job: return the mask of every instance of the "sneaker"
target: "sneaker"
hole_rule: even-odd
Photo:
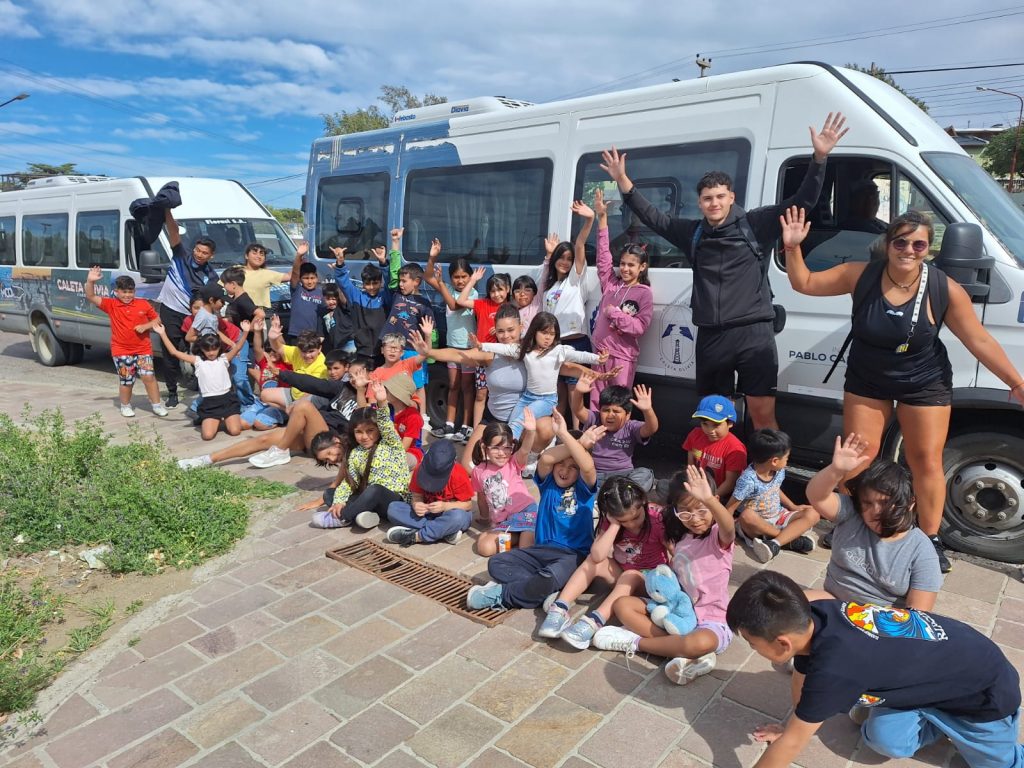
[[[463,443],[468,442],[473,433],[473,428],[469,426],[464,425],[456,432],[455,439]]]
[[[176,392],[170,392],[167,397],[165,401],[165,407],[169,409],[176,408],[179,404],[179,400],[178,396]]]
[[[203,455],[192,458],[180,459],[177,464],[180,469],[187,470],[209,466],[213,464],[211,457],[208,455]]]
[[[454,424],[450,422],[446,422],[443,427],[438,427],[431,430],[431,434],[436,438],[443,439],[453,439],[456,435]]]
[[[754,538],[751,543],[751,550],[754,557],[759,563],[767,563],[776,557],[780,551],[779,545],[773,539]]]
[[[830,550],[832,549],[832,543],[834,530],[835,529],[831,530],[819,539],[819,544],[823,549]]]
[[[127,403],[122,403],[119,408],[120,413],[123,417],[130,418],[135,416],[135,412],[133,407]]]
[[[591,642],[595,634],[599,628],[595,620],[586,614],[580,618],[567,629],[561,633],[560,637],[573,647],[579,650],[584,650],[590,647]]]
[[[716,653],[710,653],[693,660],[680,657],[671,659],[664,668],[664,673],[669,680],[678,685],[686,685],[697,677],[709,673],[716,667]]]
[[[356,515],[354,521],[355,525],[361,528],[369,530],[378,526],[380,521],[380,515],[371,511],[365,511]]]
[[[863,725],[868,719],[871,713],[871,708],[859,704],[856,704],[849,710],[848,715],[853,722],[859,726]]]
[[[638,644],[641,638],[639,635],[621,626],[605,626],[596,631],[591,641],[592,646],[603,651],[611,651],[624,652],[629,659],[634,656],[638,648]]]
[[[531,452],[529,452],[527,464],[522,467],[521,476],[525,479],[532,479],[534,476],[536,471],[538,460],[538,454]]]
[[[415,529],[403,526],[395,526],[388,530],[385,539],[390,542],[398,544],[404,547],[410,546],[416,542],[417,531]]]
[[[560,636],[564,630],[570,626],[571,619],[567,611],[556,605],[552,605],[546,613],[546,616],[537,633],[539,637],[552,639]]]
[[[782,546],[782,549],[801,554],[807,554],[813,551],[815,547],[814,541],[809,536],[801,535],[792,541]]]
[[[472,610],[479,610],[492,609],[503,610],[505,609],[501,602],[502,592],[502,585],[490,580],[486,585],[475,585],[469,589],[466,599],[467,607]]]
[[[444,541],[453,546],[458,544],[463,536],[463,531],[457,531],[444,537]]]
[[[952,565],[945,552],[945,548],[941,540],[937,534],[929,537],[933,545],[939,560],[940,570],[943,574],[949,573],[952,569]]]
[[[266,468],[286,464],[290,462],[290,451],[286,449],[281,449],[276,446],[271,446],[263,452],[250,456],[248,462],[252,465],[259,468]]]
[[[151,403],[151,407],[152,411],[156,416],[160,417],[164,417],[168,416],[168,411],[166,407],[160,401],[155,403]]]

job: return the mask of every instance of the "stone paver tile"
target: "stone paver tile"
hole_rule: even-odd
[[[724,652],[717,655],[715,669],[710,674],[720,678],[726,679],[743,666],[751,657],[753,652],[748,643],[737,635]]]
[[[197,703],[202,704],[231,689],[241,685],[282,664],[282,660],[279,656],[262,644],[254,644],[222,658],[200,669],[177,683],[175,686]]]
[[[186,646],[179,646],[152,659],[104,679],[92,688],[91,694],[107,708],[113,709],[125,704],[198,668],[204,663],[204,659]]]
[[[405,628],[412,630],[416,629],[437,619],[446,613],[446,609],[434,600],[418,595],[409,595],[406,599],[396,604],[384,612],[385,616]]]
[[[379,583],[375,577],[363,571],[347,567],[336,561],[333,561],[337,572],[309,587],[311,590],[333,602],[348,597],[357,590],[372,583]]]
[[[894,759],[881,756],[862,743],[850,764],[851,768],[859,768],[863,766],[884,766],[884,768],[920,768],[924,766],[946,766],[953,752],[953,746],[947,742],[940,742],[928,746],[918,751],[913,757]],[[805,764],[805,768],[811,767]]]
[[[226,625],[192,640],[189,644],[212,660],[236,651],[258,641],[273,632],[281,626],[281,621],[262,611],[258,611],[242,617]]]
[[[6,768],[46,768],[37,756],[33,754],[26,754],[6,764]]]
[[[408,743],[409,748],[436,768],[457,768],[488,744],[502,730],[503,725],[474,708],[464,705],[460,705],[444,713],[418,732]]]
[[[1024,600],[1017,599],[1006,597],[1002,601],[999,607],[998,614],[999,618],[1019,623],[1024,623]]]
[[[302,590],[289,595],[266,608],[266,612],[286,623],[291,622],[296,619],[318,610],[324,606],[328,605],[328,601],[322,597],[308,590]]]
[[[305,564],[269,578],[264,582],[277,589],[283,594],[289,594],[309,586],[325,578],[334,575],[336,568],[335,561],[325,557],[316,559]]]
[[[269,558],[260,558],[254,562],[246,563],[237,567],[227,573],[231,578],[245,585],[252,585],[261,583],[267,579],[286,570],[286,566]]]
[[[576,649],[559,639],[546,640],[542,639],[533,640],[530,635],[525,635],[526,639],[533,645],[532,652],[542,657],[555,662],[571,670],[578,670],[593,660],[596,651],[590,649],[582,651]],[[611,653],[607,657],[611,659]]]
[[[199,625],[187,617],[181,616],[164,623],[159,624],[141,635],[140,641],[133,646],[133,650],[145,658],[150,659],[205,632],[205,628]]]
[[[658,670],[633,696],[636,701],[644,703],[664,715],[685,724],[694,722],[700,713],[725,684],[722,680],[709,674],[697,678],[684,686],[680,686],[668,680],[662,670]]]
[[[322,617],[314,615],[302,619],[286,626],[269,637],[264,641],[267,645],[285,656],[294,656],[335,636],[341,631],[338,625]]]
[[[372,703],[403,685],[412,675],[406,668],[383,656],[375,656],[361,663],[335,680],[325,685],[313,694],[313,698],[345,719],[351,717],[366,709]]]
[[[392,584],[374,579],[372,583],[353,593],[337,599],[333,604],[321,612],[328,617],[345,625],[351,626],[379,613],[408,596],[408,592]]]
[[[937,595],[934,612],[938,614],[947,616],[981,627],[990,627],[995,619],[996,609],[996,604],[942,590]]]
[[[335,731],[330,737],[330,741],[342,748],[348,755],[365,763],[372,763],[379,759],[396,746],[408,740],[418,730],[416,726],[396,713],[380,705],[374,705]]]
[[[844,768],[856,749],[860,738],[860,728],[846,716],[838,716],[827,719],[794,762],[806,768]]]
[[[307,527],[296,526],[283,530],[273,528],[269,529],[262,534],[262,538],[276,547],[279,551],[307,541],[319,535],[321,531]],[[285,470],[291,477],[291,485],[295,482],[294,472],[290,467]],[[267,472],[261,472],[259,476],[267,479],[272,479]]]
[[[114,675],[132,667],[141,662],[144,659],[130,648],[120,652],[105,665],[100,671],[98,675],[100,679]]]
[[[750,736],[754,728],[770,720],[764,716],[726,699],[718,699],[704,711],[679,743],[680,747],[703,760],[716,766],[752,766],[764,750],[764,745],[753,742]]]
[[[99,714],[98,710],[77,693],[73,693],[45,720],[45,729],[47,740],[52,739],[69,730],[91,719]]]
[[[459,655],[466,658],[484,665],[493,670],[501,669],[518,656],[536,645],[530,637],[507,627],[502,623],[482,633],[476,638],[465,645],[459,651]]]
[[[357,768],[357,764],[353,762],[338,749],[329,742],[325,741],[319,741],[283,765],[282,768]]]
[[[826,564],[797,554],[785,552],[771,561],[771,570],[785,574],[802,586],[808,587],[821,576],[825,569]]]
[[[526,764],[494,748],[490,748],[481,754],[466,767],[468,768],[527,768]],[[577,768],[567,761],[562,768]],[[584,765],[581,760],[580,765]]]
[[[235,594],[245,587],[229,577],[223,576],[209,581],[194,589],[190,596],[193,601],[204,606]]]
[[[556,696],[549,696],[538,707],[517,723],[495,745],[535,768],[552,768],[560,763],[575,747],[602,719],[600,715]],[[554,722],[558,727],[551,727]]]
[[[165,729],[107,762],[107,768],[170,768],[181,765],[200,750],[183,735],[173,729]]]
[[[784,717],[791,707],[791,675],[775,671],[767,660],[756,654],[726,685],[723,691],[723,696],[777,719]]]
[[[428,764],[412,754],[401,748],[393,751],[382,760],[375,764],[374,768],[422,768]]]
[[[991,638],[998,644],[1007,646],[1018,649],[1024,649],[1024,625],[997,619],[995,623]]]
[[[279,764],[301,750],[307,745],[329,731],[338,724],[338,720],[315,702],[308,700],[303,700],[264,721],[252,728],[238,739],[239,743],[271,765]]]
[[[257,703],[269,710],[275,711],[335,678],[344,670],[344,665],[328,654],[318,649],[314,649],[290,660],[284,665],[243,688],[244,692]]]
[[[275,524],[278,529],[283,530],[294,527],[298,525],[309,526],[311,518],[311,510],[296,509],[287,512],[280,517]]]
[[[76,768],[95,765],[101,758],[118,750],[139,738],[157,730],[189,711],[189,705],[169,690],[164,689],[153,693],[146,697],[86,725],[68,732],[46,746],[45,751],[55,763],[63,768]]]
[[[665,759],[658,765],[658,768],[707,768],[708,764],[700,760],[688,752],[682,749],[675,749],[667,755]],[[733,760],[716,765],[728,766],[732,768],[741,764]]]
[[[607,768],[617,768],[623,765],[654,765],[680,734],[679,723],[654,713],[649,709],[634,703],[628,703],[579,748],[579,753],[598,765]],[[635,738],[642,732],[643,738]]]
[[[315,560],[326,559],[325,551],[327,547],[320,539],[306,541],[281,550],[273,555],[273,559],[290,569],[300,566]],[[309,513],[307,512],[307,522]]]
[[[348,664],[357,664],[367,657],[378,653],[400,639],[407,637],[408,633],[394,624],[379,618],[373,618],[348,631],[339,631],[336,637],[325,644],[322,648]]]
[[[194,710],[182,728],[189,737],[203,748],[208,749],[226,740],[233,738],[250,726],[264,718],[264,713],[243,697],[233,697],[220,700],[205,707]]]
[[[532,638],[543,619],[540,610],[518,609],[511,612],[511,615],[502,622],[500,626],[514,630],[531,638]],[[474,583],[486,583],[488,580],[488,575],[485,568],[481,578],[474,580]]]
[[[508,722],[514,722],[527,710],[543,698],[568,676],[569,672],[564,667],[531,653],[525,655],[516,664],[493,676],[488,683],[470,697],[470,702],[493,715]]]
[[[385,703],[420,724],[428,722],[463,697],[491,674],[487,668],[457,656],[447,658],[416,677],[390,696]],[[421,756],[426,753],[416,750]]]
[[[955,593],[994,604],[1002,593],[1008,577],[1001,572],[963,561],[959,559],[954,570],[944,576],[942,591]]]
[[[230,597],[212,603],[196,610],[191,613],[189,617],[208,628],[214,629],[222,626],[240,617],[258,610],[280,599],[281,595],[262,585],[256,585],[242,589]]]
[[[1008,577],[1004,589],[1004,595],[1020,599],[1024,599],[1024,573],[1018,571],[1015,575]]]
[[[231,742],[218,749],[192,764],[189,768],[265,768],[265,764],[256,760],[253,756],[237,743]]]
[[[413,635],[405,642],[389,651],[389,655],[416,670],[423,669],[478,635],[484,631],[483,626],[454,614],[447,613],[439,619]]]
[[[601,714],[608,714],[625,698],[629,696],[645,680],[642,676],[616,664],[609,663],[596,657],[592,662],[583,668],[555,691],[561,697]]]

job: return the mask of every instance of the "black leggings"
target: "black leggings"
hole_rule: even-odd
[[[370,484],[362,492],[351,497],[346,503],[342,511],[342,520],[352,524],[359,513],[366,511],[376,512],[382,519],[386,519],[387,507],[394,501],[404,501],[402,496],[381,485]]]
[[[159,312],[160,321],[164,325],[167,337],[177,349],[182,349],[185,335],[181,327],[186,316],[161,305]],[[178,358],[167,351],[167,344],[163,343],[164,352],[162,357],[166,387],[169,395],[176,394],[181,373],[181,364]]]

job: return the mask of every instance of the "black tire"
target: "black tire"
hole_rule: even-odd
[[[55,367],[67,364],[68,358],[68,348],[67,344],[58,340],[49,325],[45,322],[41,322],[33,331],[32,340],[32,347],[40,363],[48,367]]]
[[[81,363],[84,358],[85,351],[85,347],[83,344],[75,343],[67,343],[67,364],[74,365]]]
[[[947,494],[940,535],[944,542],[955,550],[1003,562],[1019,563],[1024,560],[1024,437],[1003,432],[993,431],[961,434],[950,437],[944,451],[943,462],[947,483]]]
[[[444,425],[446,418],[446,414],[448,391],[447,370],[443,364],[434,364],[430,369],[430,375],[425,389],[426,403],[426,412],[433,426]]]

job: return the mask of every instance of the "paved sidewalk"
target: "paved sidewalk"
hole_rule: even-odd
[[[683,688],[667,682],[657,660],[591,651],[577,652],[563,644],[533,639],[540,612],[518,611],[492,630],[445,611],[436,604],[324,557],[325,550],[367,535],[380,539],[384,533],[322,532],[308,527],[309,513],[283,509],[266,529],[248,536],[233,553],[199,572],[199,582],[188,592],[150,607],[64,674],[38,701],[46,731],[0,759],[13,768],[142,767],[202,766],[211,768],[388,766],[579,767],[659,766],[669,768],[752,766],[763,750],[746,735],[759,723],[787,715],[790,681],[738,640],[719,659],[717,670]],[[1015,578],[960,561],[946,580],[935,611],[963,619],[996,638],[1017,668],[1024,671],[1024,586]],[[800,759],[806,768],[876,765],[884,761],[859,744],[858,730],[845,717],[828,721]],[[31,392],[38,405],[61,403],[70,418],[100,410],[112,429],[123,435],[123,421],[113,409],[113,375],[107,393],[94,387],[70,399],[60,386],[34,381]],[[473,554],[471,537],[458,544],[414,547],[408,553],[472,577],[484,575],[486,562]],[[179,412],[162,421],[140,408],[136,423],[163,436],[177,455],[194,455],[201,441]],[[262,475],[298,483],[306,489],[290,506],[308,501],[330,476],[305,458]],[[820,584],[828,552],[806,556],[784,553],[771,565],[806,585]],[[964,765],[941,745],[893,765]],[[732,580],[734,587],[761,566],[737,549]],[[18,415],[23,397],[11,387],[0,387],[0,411]],[[242,461],[227,468],[245,474],[256,472]]]

